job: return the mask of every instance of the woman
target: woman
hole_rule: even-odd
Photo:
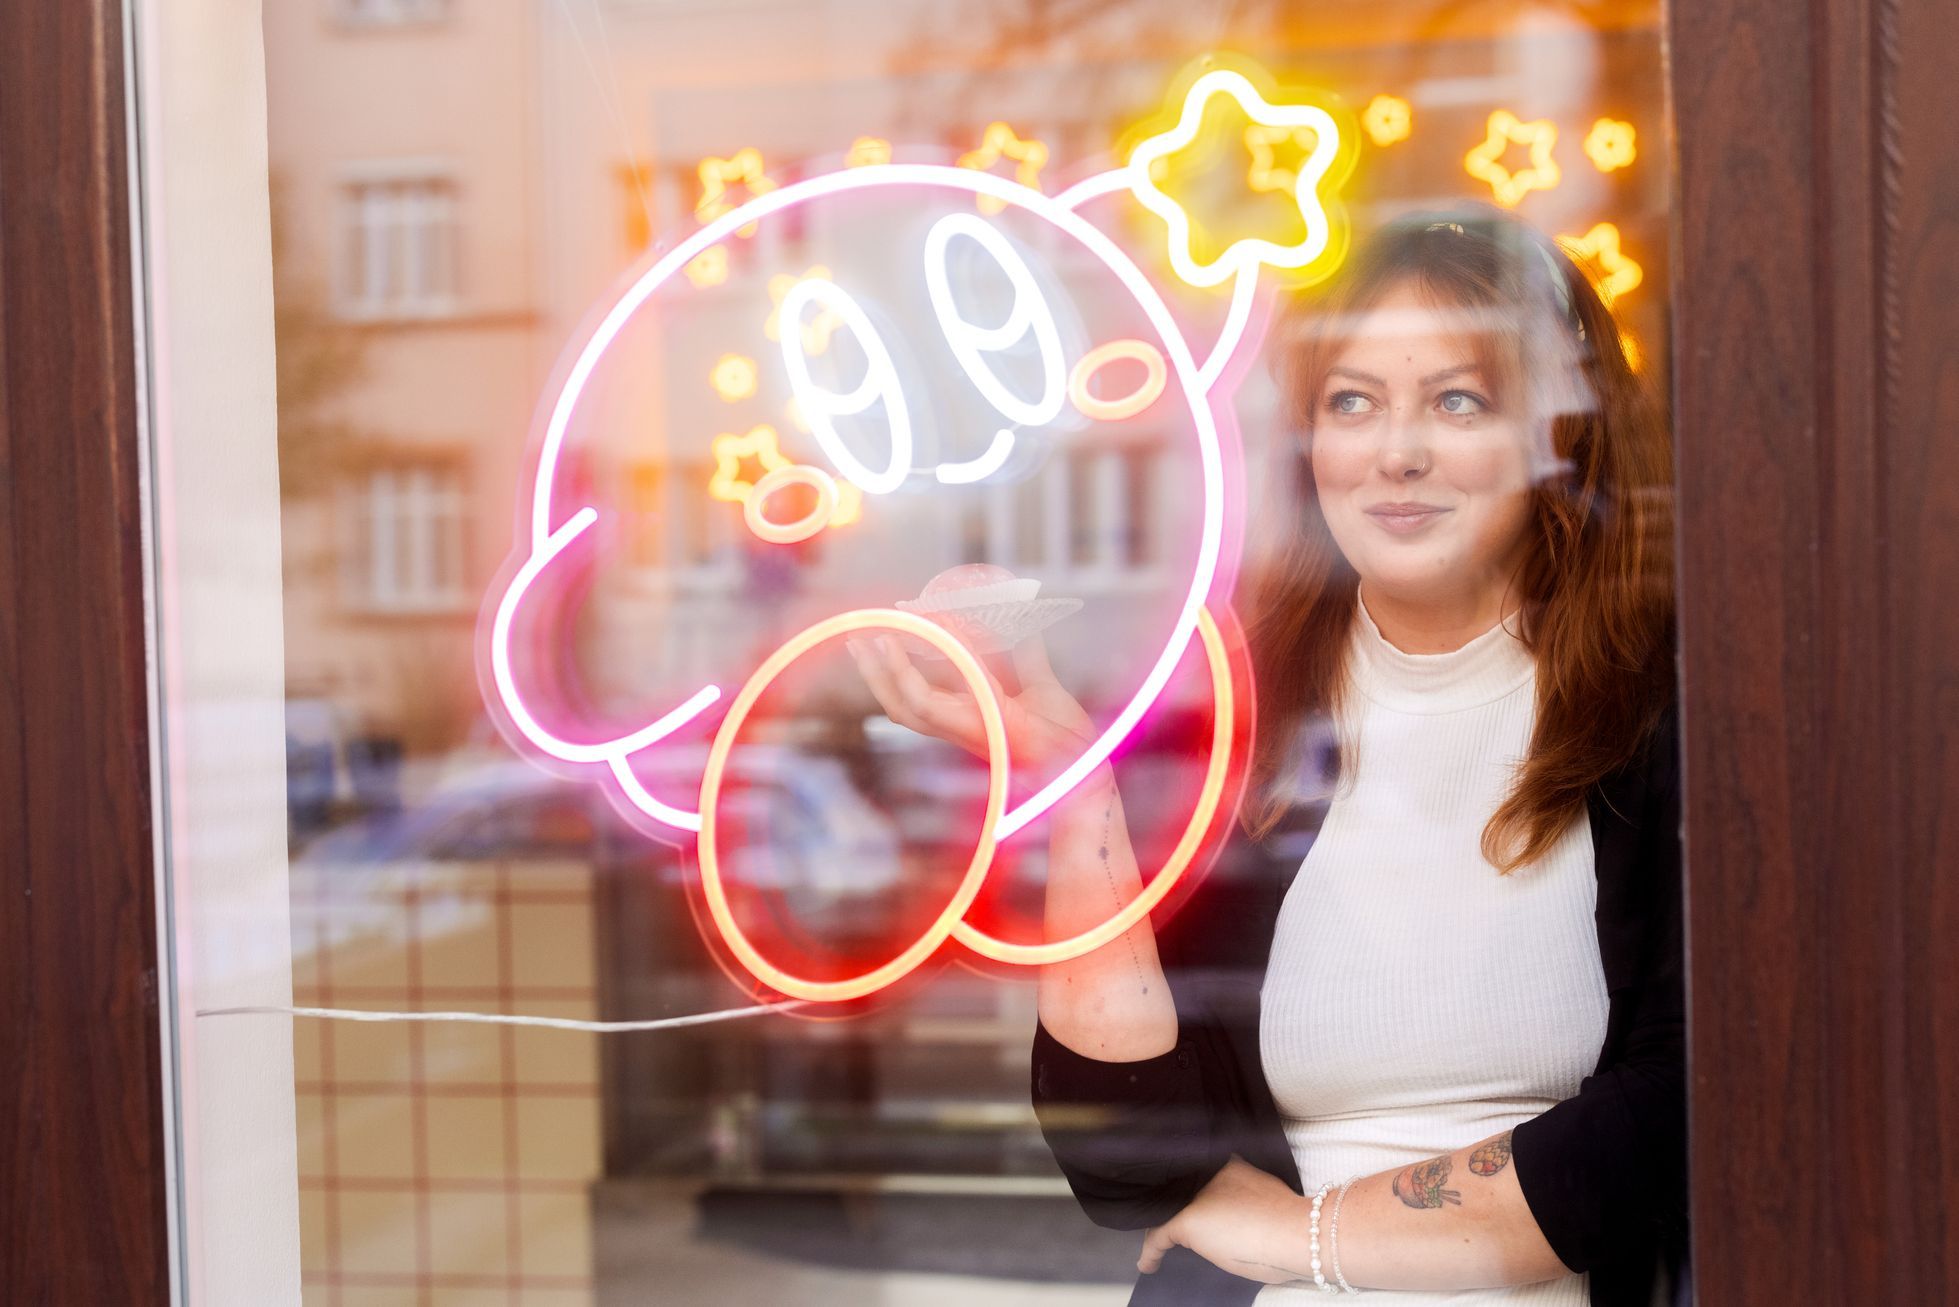
[[[1085,1210],[1098,1224],[1146,1231],[1135,1302],[1288,1304],[1345,1285],[1388,1303],[1649,1304],[1661,1264],[1677,1286],[1686,1251],[1684,1034],[1667,485],[1671,463],[1661,413],[1628,365],[1615,322],[1585,278],[1557,248],[1508,215],[1481,209],[1402,221],[1376,235],[1325,295],[1295,315],[1278,362],[1300,435],[1286,549],[1253,591],[1247,628],[1259,693],[1247,812],[1210,877],[1178,916],[1041,974],[1032,1089],[1046,1136]],[[1141,887],[1107,768],[1055,810],[1046,926],[1057,937],[1100,921]],[[1095,730],[1031,641],[1014,652],[1020,688],[1005,712],[1017,764],[1039,768],[1078,749]],[[855,651],[893,720],[977,748],[971,698],[927,684],[893,640]]]

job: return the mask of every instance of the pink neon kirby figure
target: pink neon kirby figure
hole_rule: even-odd
[[[904,975],[949,937],[994,960],[1032,965],[1076,956],[1118,936],[1168,894],[1200,845],[1220,802],[1231,757],[1234,687],[1218,626],[1207,608],[1237,551],[1228,534],[1231,366],[1250,335],[1263,267],[1308,277],[1330,269],[1344,249],[1344,223],[1329,199],[1352,165],[1350,134],[1327,106],[1273,101],[1247,69],[1208,65],[1191,78],[1163,131],[1142,139],[1124,164],[1050,195],[987,171],[899,161],[824,173],[754,196],[648,260],[564,358],[541,410],[520,540],[486,609],[482,644],[486,695],[511,741],[544,763],[591,774],[638,818],[696,837],[708,908],[725,942],[756,979],[784,994],[823,1001],[860,997]],[[1141,420],[1177,433],[1180,541],[1165,565],[1175,605],[1138,654],[1137,673],[1110,722],[1027,797],[1008,803],[1006,741],[978,654],[1002,647],[1077,604],[1028,578],[964,572],[989,590],[963,600],[945,584],[893,607],[841,607],[780,638],[764,657],[738,654],[701,683],[664,689],[658,703],[623,726],[582,710],[568,637],[554,638],[551,614],[572,604],[609,526],[593,481],[602,462],[571,451],[619,423],[614,393],[628,386],[634,370],[607,366],[613,355],[706,332],[740,298],[702,266],[724,268],[729,247],[792,216],[840,235],[826,264],[771,277],[766,366],[729,352],[715,374],[738,393],[753,393],[757,370],[786,381],[805,456],[792,458],[772,424],[716,436],[706,495],[738,504],[754,549],[800,550],[834,526],[888,530],[886,553],[903,562],[904,523],[946,514],[946,504],[1037,468],[1053,433]],[[920,938],[889,963],[840,980],[817,981],[779,968],[742,936],[721,883],[715,805],[739,735],[761,693],[805,653],[830,639],[877,631],[910,635],[941,654],[980,700],[990,754],[986,828],[953,900]],[[999,842],[1011,839],[1105,761],[1157,702],[1195,637],[1209,667],[1217,728],[1192,822],[1142,897],[1113,919],[1068,940],[1025,946],[996,939],[963,920]],[[1294,186],[1305,236],[1288,244],[1246,238],[1207,262],[1193,256],[1191,221],[1155,181],[1157,163],[1197,143],[1208,105],[1229,97],[1255,119],[1298,131],[1308,144]],[[1193,348],[1165,296],[1122,245],[1081,210],[1129,198],[1164,221],[1173,271],[1191,287],[1231,286],[1222,329],[1207,349]],[[656,792],[642,763],[702,735],[722,706],[694,797],[668,784]],[[685,435],[659,431],[668,449]]]

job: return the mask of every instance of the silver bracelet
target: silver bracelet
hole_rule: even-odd
[[[1319,1226],[1322,1204],[1327,1193],[1333,1188],[1334,1182],[1330,1181],[1319,1187],[1312,1201],[1311,1219],[1309,1225],[1311,1266],[1314,1282],[1323,1293],[1339,1293],[1338,1289],[1328,1283],[1322,1272],[1319,1237]]]
[[[1333,1207],[1329,1234],[1330,1256],[1335,1278],[1341,1291],[1350,1294],[1360,1293],[1347,1281],[1341,1270],[1337,1242],[1340,1211],[1346,1192],[1360,1176],[1357,1174],[1350,1177],[1341,1185]]]

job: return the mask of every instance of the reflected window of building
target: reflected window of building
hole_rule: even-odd
[[[333,0],[333,13],[338,20],[349,25],[374,26],[392,26],[436,22],[448,17],[449,0]]]
[[[361,473],[350,490],[351,529],[344,574],[346,589],[356,607],[392,613],[456,612],[471,607],[465,561],[467,506],[466,482],[460,465],[432,461],[424,464],[390,464]]]
[[[343,259],[338,280],[340,309],[344,316],[360,319],[442,316],[456,311],[459,289],[457,238],[459,188],[446,170],[430,165],[404,164],[363,167],[352,171],[342,186],[340,214]]]

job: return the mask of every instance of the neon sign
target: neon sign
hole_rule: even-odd
[[[1632,123],[1600,117],[1594,124],[1588,133],[1583,144],[1583,150],[1599,172],[1608,173],[1631,165],[1637,157],[1636,131]]]
[[[1164,221],[1169,229],[1169,256],[1178,277],[1195,287],[1212,287],[1257,271],[1261,265],[1292,272],[1299,281],[1312,281],[1330,274],[1344,256],[1346,231],[1342,213],[1328,203],[1351,171],[1355,155],[1352,130],[1343,131],[1331,108],[1315,103],[1273,103],[1255,79],[1256,70],[1242,63],[1205,70],[1186,91],[1173,125],[1138,143],[1120,177],[1138,201]],[[1212,261],[1199,261],[1193,251],[1193,223],[1184,206],[1161,188],[1157,165],[1191,146],[1197,139],[1213,99],[1232,99],[1256,127],[1279,130],[1281,140],[1309,134],[1313,144],[1286,186],[1293,196],[1306,232],[1290,246],[1255,237],[1237,239]]]
[[[703,171],[702,225],[644,261],[568,353],[540,410],[524,532],[485,610],[482,639],[485,691],[507,735],[541,763],[598,775],[631,814],[695,838],[708,914],[723,942],[757,982],[794,997],[831,1002],[872,993],[918,966],[949,940],[993,961],[1035,966],[1082,955],[1122,935],[1175,889],[1218,818],[1233,752],[1238,693],[1211,605],[1236,549],[1226,543],[1231,366],[1255,341],[1256,302],[1266,272],[1294,282],[1327,276],[1345,254],[1347,226],[1338,192],[1354,161],[1353,121],[1331,101],[1273,90],[1250,64],[1200,64],[1156,131],[1141,137],[1122,164],[1048,196],[1037,187],[1047,148],[995,123],[981,149],[951,165],[890,161],[888,142],[861,137],[840,168],[776,187],[762,176],[759,152],[744,151]],[[708,498],[740,505],[748,529],[765,545],[790,545],[848,521],[876,518],[888,498],[943,485],[949,495],[997,476],[1027,440],[1081,421],[1119,422],[1150,410],[1189,429],[1193,544],[1163,641],[1139,651],[1143,672],[1098,736],[1029,795],[1011,803],[1001,708],[977,659],[946,626],[895,608],[855,608],[815,622],[769,653],[743,681],[715,727],[695,799],[653,792],[634,759],[659,757],[724,698],[720,684],[699,685],[628,730],[580,726],[527,689],[536,642],[515,637],[529,605],[549,602],[590,556],[601,511],[562,469],[600,368],[638,317],[692,283],[703,259],[727,241],[804,205],[853,209],[874,202],[933,218],[879,246],[900,280],[918,288],[932,329],[895,331],[883,298],[842,263],[769,278],[765,333],[778,347],[766,365],[732,349],[714,366],[713,386],[730,403],[759,393],[758,369],[780,378],[817,457],[797,462],[767,423],[715,437]],[[892,630],[923,640],[946,658],[976,696],[988,746],[986,814],[968,867],[933,925],[891,960],[840,981],[797,975],[773,962],[743,932],[726,896],[718,808],[743,727],[764,690],[824,642],[857,630]],[[1000,844],[1013,839],[1107,761],[1157,703],[1195,640],[1208,673],[1214,720],[1203,782],[1184,831],[1140,897],[1091,930],[1039,945],[1003,941],[964,920]],[[1190,147],[1216,98],[1230,98],[1257,124],[1301,145],[1305,157],[1282,182],[1305,236],[1286,242],[1243,236],[1209,261],[1194,256],[1190,215],[1159,184],[1160,162]],[[1165,223],[1170,267],[1195,290],[1231,285],[1214,339],[1199,349],[1137,258],[1083,210],[1124,194]],[[1134,331],[1083,341],[1082,315],[1055,294],[1064,284],[1038,262],[1026,232],[1071,251],[1071,283],[1094,274],[1135,320]],[[922,409],[911,371],[928,352],[987,416],[976,453],[946,458],[939,414]],[[793,489],[811,504],[787,519],[770,502]],[[1012,179],[987,170],[1002,157],[1018,163]],[[737,182],[751,193],[737,204],[727,190]]]
[[[1489,184],[1496,202],[1506,208],[1515,207],[1530,191],[1553,189],[1562,177],[1552,153],[1557,137],[1556,125],[1547,119],[1525,123],[1508,110],[1498,109],[1488,117],[1486,139],[1465,156],[1465,169],[1471,177]],[[1529,166],[1514,173],[1499,161],[1513,143],[1529,149]]]
[[[1003,158],[1015,163],[1014,179],[1022,186],[1038,190],[1040,173],[1048,161],[1048,146],[1036,139],[1020,139],[1007,123],[995,121],[986,128],[980,147],[961,156],[958,161],[959,166],[983,171],[991,169]],[[996,195],[981,192],[976,201],[976,206],[982,214],[998,215],[1008,203]]]
[[[1384,93],[1375,96],[1363,111],[1362,122],[1369,136],[1377,146],[1386,147],[1408,139],[1412,133],[1412,107],[1407,99]]]
[[[1557,239],[1581,262],[1596,270],[1595,280],[1601,297],[1607,307],[1612,307],[1616,300],[1639,286],[1643,280],[1643,267],[1621,251],[1621,232],[1612,222],[1597,223],[1582,236],[1561,235]]]

